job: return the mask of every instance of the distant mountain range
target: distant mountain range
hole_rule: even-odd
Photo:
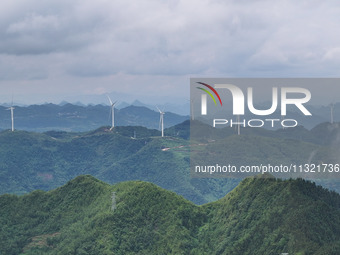
[[[25,107],[15,106],[14,115],[14,125],[16,129],[29,131],[42,132],[51,130],[74,131],[89,131],[111,123],[110,116],[110,107],[102,105],[86,106],[69,104],[65,104],[57,105],[53,104],[33,105]],[[152,129],[159,129],[159,113],[156,108],[153,110],[143,106],[128,106],[121,109],[115,109],[115,124],[118,126],[143,126]],[[189,118],[189,116],[183,116],[166,111],[165,113],[164,122],[165,127],[169,127],[180,123]],[[4,130],[11,128],[11,118],[10,113],[5,106],[0,106],[0,129]]]
[[[42,132],[53,130],[67,131],[70,132],[89,131],[111,123],[110,118],[110,107],[105,105],[84,105],[79,102],[75,104],[70,104],[65,101],[58,104],[50,104],[23,106],[15,106],[14,115],[14,125],[16,129],[29,131]],[[115,108],[115,123],[119,126],[142,126],[153,129],[159,129],[159,113],[155,106],[135,100],[132,104],[120,101]],[[330,107],[318,107],[310,105],[308,107],[313,116],[303,116],[297,112],[288,110],[286,119],[296,119],[299,125],[308,129],[312,129],[319,124],[325,122],[330,122]],[[180,115],[173,112],[185,114],[189,112],[189,103],[185,105],[171,105],[167,104],[158,106],[161,110],[166,112],[164,119],[165,127],[170,127],[180,123],[190,118],[189,115]],[[10,129],[11,125],[11,118],[10,111],[7,111],[9,105],[2,105],[0,108],[0,130]],[[210,111],[220,118],[233,118],[231,112],[219,112],[221,108],[209,107]],[[333,118],[334,122],[340,122],[340,103],[335,103],[333,111]],[[270,117],[273,119],[281,119],[280,113],[276,112]],[[255,117],[248,112],[241,119],[250,119]],[[195,118],[201,121],[204,121],[197,112]],[[273,129],[275,130],[281,127],[277,124]],[[268,105],[260,106],[264,109],[268,108]],[[270,125],[264,127],[270,130]],[[195,108],[199,107],[196,104]]]
[[[51,131],[43,133],[36,133],[24,131],[0,131],[0,194],[7,193],[23,194],[37,189],[48,190],[55,188],[82,174],[90,174],[111,184],[123,181],[134,180],[150,181],[162,187],[173,191],[198,204],[213,201],[224,196],[226,192],[231,190],[239,183],[240,179],[225,179],[191,178],[189,169],[190,163],[190,122],[186,121],[165,130],[166,137],[162,138],[159,131],[142,127],[126,126],[118,126],[110,133],[107,126],[88,132],[71,132]],[[329,154],[329,148],[335,148],[339,152],[340,125],[336,124],[323,123],[311,130],[300,127],[274,131],[257,128],[242,129],[242,136],[236,136],[234,128],[215,129],[205,133],[199,137],[203,143],[202,150],[208,147],[230,145],[222,148],[229,162],[236,165],[254,160],[258,162],[270,162],[280,164],[284,162],[303,164],[311,160],[323,161],[328,163],[338,159],[336,154]],[[340,193],[340,180],[316,180],[324,186]],[[221,137],[206,144],[213,137]]]
[[[48,192],[36,191],[24,196],[6,195],[0,196],[0,253],[8,255],[65,254],[144,254],[152,255],[167,254],[191,254],[214,255],[220,254],[237,255],[252,255],[293,254],[340,255],[340,195],[334,192],[330,192],[315,184],[301,179],[284,181],[268,178],[246,178],[230,193],[218,201],[201,206],[197,206],[172,192],[167,191],[153,184],[140,181],[124,182],[111,186],[87,175],[78,177],[59,188]]]
[[[190,108],[189,99],[188,102],[185,104],[172,104],[168,103],[162,104],[158,104],[157,107],[158,107],[163,111],[171,112],[177,114],[187,116],[185,115],[189,115]],[[156,105],[151,103],[147,104],[142,102],[138,100],[135,100],[130,104],[126,102],[118,102],[117,107],[119,109],[121,109],[131,105],[134,106],[140,106],[148,108],[151,110],[155,110],[156,109]]]
[[[190,104],[188,99],[185,104],[177,103],[156,103],[151,101],[150,103],[144,103],[139,100],[135,100],[130,103],[129,103],[125,101],[118,100],[116,106],[117,109],[121,109],[130,106],[142,106],[150,109],[151,110],[155,110],[157,105],[161,110],[162,110],[175,113],[179,115],[189,115],[190,109]],[[72,103],[69,101],[64,100],[57,104],[55,105],[63,106],[67,104],[72,104],[77,106],[81,106],[85,107],[91,105],[91,106],[98,105],[108,105],[107,95],[103,95],[99,97],[101,98],[98,103],[94,103],[86,104],[80,101],[72,101]],[[11,103],[2,103],[0,106],[9,107],[13,104]],[[18,104],[16,103],[14,104],[21,107],[26,107],[30,105],[24,104]],[[114,100],[116,100],[117,96],[113,94],[110,94],[110,96]],[[47,103],[39,104],[37,105],[43,105],[50,104],[46,102]],[[105,102],[101,102],[103,98],[105,98]]]

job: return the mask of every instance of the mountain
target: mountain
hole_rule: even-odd
[[[7,195],[0,196],[0,253],[8,255],[17,254],[25,255],[36,254],[205,254],[245,254],[280,254],[285,252],[291,254],[320,254],[334,255],[340,253],[340,195],[300,179],[283,181],[269,178],[247,178],[234,190],[218,201],[200,206],[195,205],[172,192],[167,191],[153,184],[139,181],[124,182],[111,186],[87,175],[78,177],[59,188],[48,192],[36,191],[23,196]]]
[[[11,195],[0,196],[0,220],[3,224],[0,233],[0,253],[8,255],[15,254],[129,254],[179,254],[184,251],[189,250],[195,245],[194,234],[199,223],[203,220],[203,216],[198,207],[172,192],[164,190],[150,183],[137,181],[122,183],[112,186],[97,180],[90,176],[79,176],[62,187],[49,192],[36,191],[28,195],[19,197]],[[17,211],[13,215],[11,211]]]
[[[317,186],[313,183],[300,179],[283,181],[279,179],[263,178],[247,178],[234,190],[217,202],[206,205],[208,211],[207,215],[208,221],[202,229],[199,240],[200,246],[209,254],[226,254],[230,255],[247,254],[280,254],[284,253],[295,254],[340,254],[340,248],[339,236],[340,232],[340,216],[339,212],[340,206],[339,194],[325,190],[321,186]]]
[[[326,187],[339,192],[340,190],[339,169],[331,172],[320,170],[305,171],[300,169],[314,164],[316,168],[327,166],[339,166],[340,138],[340,127],[339,123],[322,123],[310,130],[300,126],[293,128],[282,129],[274,131],[261,128],[241,128],[241,136],[236,135],[237,131],[233,128],[228,127],[224,128],[215,128],[197,121],[193,121],[191,125],[190,133],[191,137],[191,143],[201,144],[205,144],[205,149],[193,150],[191,157],[191,163],[198,166],[205,165],[230,165],[235,166],[239,169],[242,166],[258,166],[262,165],[281,166],[295,166],[299,168],[296,172],[292,171],[288,173],[276,174],[275,177],[288,178],[295,178],[299,177],[304,178],[311,179]],[[233,177],[240,178],[244,178],[247,174],[236,172]],[[211,177],[208,172],[205,177]],[[254,175],[250,171],[248,175]],[[219,177],[224,174],[214,177]]]
[[[12,132],[8,131],[0,132],[0,194],[7,193],[23,194],[37,189],[48,190],[55,188],[82,174],[90,174],[102,180],[112,183],[130,180],[141,180],[153,182],[162,187],[176,192],[197,203],[203,203],[218,199],[225,190],[231,190],[239,181],[231,179],[225,180],[191,179],[189,171],[189,141],[175,137],[160,138],[160,131],[147,129],[143,127],[127,127],[116,127],[113,132],[109,132],[108,128],[101,128],[90,132],[74,133],[51,131],[42,134],[23,131]]]
[[[42,132],[53,130],[69,131],[70,132],[89,131],[110,123],[110,107],[102,105],[90,105],[86,106],[67,103],[58,105],[53,104],[33,105],[25,107],[15,106],[14,117],[15,128],[19,130]],[[159,114],[156,110],[151,110],[142,106],[128,106],[121,109],[115,109],[115,123],[119,126],[126,126],[130,125],[135,126],[144,126],[148,128],[159,129]],[[190,117],[187,116],[182,116],[167,111],[164,123],[165,127],[169,127],[181,123]],[[4,106],[0,106],[0,129],[9,129],[11,124],[10,114],[9,113]]]
[[[325,106],[314,106],[310,105],[308,107],[313,115],[313,116],[317,116],[325,121],[330,121],[331,109],[331,105]],[[336,102],[338,103],[333,103],[333,117],[335,122],[339,122],[340,120],[340,103]]]
[[[169,103],[163,104],[157,104],[157,108],[158,106],[162,111],[166,111],[175,113],[181,115],[189,115],[190,107],[190,105],[188,101],[187,103],[182,105],[178,104],[173,104]],[[131,105],[136,106],[141,106],[146,107],[152,110],[153,110],[157,109],[155,105],[147,104],[143,103],[138,100],[136,100],[132,102]]]
[[[226,191],[230,191],[239,183],[240,179],[222,178],[190,178],[190,142],[188,138],[191,124],[187,121],[165,130],[166,137],[161,138],[158,130],[147,129],[143,127],[123,126],[116,127],[112,133],[104,127],[88,132],[75,132],[52,131],[41,133],[36,133],[24,131],[0,131],[0,194],[8,193],[23,194],[38,189],[47,191],[62,185],[79,175],[90,174],[111,184],[131,180],[140,180],[152,182],[166,189],[171,190],[198,204],[214,201],[222,197]],[[337,159],[337,154],[333,155],[328,151],[339,151],[337,143],[340,129],[337,124],[324,123],[309,131],[300,127],[289,129],[273,131],[262,129],[242,129],[242,136],[237,136],[234,129],[214,129],[199,136],[203,141],[199,148],[204,151],[216,147],[226,154],[229,161],[236,165],[253,161],[260,162],[268,162],[280,164],[284,161],[302,164],[311,160],[327,162],[332,162]],[[340,181],[336,179],[314,180],[327,188],[340,192]],[[220,154],[213,154],[210,160],[214,161]],[[220,137],[212,142],[210,135]]]

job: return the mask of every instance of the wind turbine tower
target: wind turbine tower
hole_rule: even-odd
[[[192,99],[190,99],[190,103],[191,113],[191,120],[194,120],[194,104],[193,106],[194,100]]]
[[[160,114],[160,124],[159,122],[161,129],[161,136],[164,137],[164,113],[165,115],[164,111],[162,111],[157,107],[158,110]]]
[[[240,135],[240,115],[237,115],[237,119],[238,125],[237,129],[238,131],[238,135]]]
[[[11,107],[7,108],[9,109],[6,109],[11,111],[11,130],[13,133],[14,129],[14,110],[15,108],[13,106],[13,101]]]
[[[113,103],[109,96],[107,95],[108,98],[110,103],[111,109],[111,118],[112,122],[110,130],[112,130],[114,127],[114,107],[117,102],[117,101]]]
[[[332,125],[334,121],[333,114],[334,109],[334,105],[333,102],[330,106],[330,114],[331,120],[330,121]]]

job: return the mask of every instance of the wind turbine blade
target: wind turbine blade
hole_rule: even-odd
[[[115,101],[112,105],[114,106],[118,101]]]
[[[113,104],[112,101],[108,95],[107,96],[109,100],[111,106]]]
[[[160,109],[156,106],[157,110],[161,113],[162,113]]]

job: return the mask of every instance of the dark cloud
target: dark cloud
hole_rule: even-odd
[[[340,61],[340,38],[339,34],[340,12],[337,1],[279,1],[259,0],[255,1],[185,0],[143,0],[134,2],[123,0],[83,0],[71,1],[61,0],[41,1],[37,0],[17,1],[5,0],[0,11],[0,80],[44,80],[47,87],[63,81],[57,86],[63,95],[67,91],[74,94],[76,83],[78,91],[83,86],[83,93],[115,90],[111,84],[115,84],[115,79],[131,88],[130,84],[137,84],[141,79],[153,89],[160,86],[158,77],[171,80],[174,87],[178,89],[188,84],[187,78],[191,76],[236,76],[241,77],[278,76],[282,77],[297,76],[339,76],[337,67]],[[19,87],[21,83],[15,83],[11,85]],[[165,94],[170,91],[162,90]],[[57,93],[57,89],[52,90]]]

